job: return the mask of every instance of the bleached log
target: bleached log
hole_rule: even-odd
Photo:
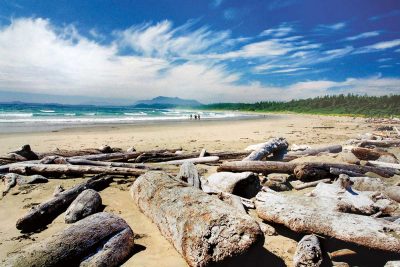
[[[151,219],[157,226],[166,239],[172,243],[177,251],[181,254],[190,266],[207,266],[213,263],[220,263],[233,257],[244,254],[255,246],[262,246],[263,236],[259,226],[255,220],[249,216],[241,213],[235,208],[207,194],[180,181],[176,180],[161,172],[147,172],[136,180],[130,191],[133,199],[143,213]]]
[[[264,234],[264,235],[271,236],[275,235],[277,234],[275,228],[272,226],[262,222],[258,222],[261,230]]]
[[[370,146],[385,147],[400,146],[400,140],[364,140],[366,141],[362,141],[359,146],[361,147]]]
[[[247,213],[242,202],[240,197],[232,194],[223,194],[222,192],[217,194],[218,198],[228,204],[235,208],[239,211],[244,214],[248,214]]]
[[[97,161],[82,159],[66,158],[67,163],[75,165],[81,165],[100,166],[106,166],[115,167],[128,168],[147,169],[156,170],[161,168],[157,167],[152,167],[141,164],[137,164],[121,162],[115,162],[101,161]]]
[[[257,175],[251,172],[236,173],[228,172],[220,172],[210,175],[207,179],[207,183],[209,187],[214,188],[218,190],[236,195],[247,198],[251,198],[255,196],[261,188],[260,181]]]
[[[279,151],[286,150],[288,147],[288,143],[286,139],[284,138],[275,138],[271,139],[258,149],[250,153],[247,157],[242,160],[245,161],[256,161],[261,160],[265,157],[273,153],[277,153]]]
[[[203,148],[200,153],[199,156],[199,158],[204,157],[206,154],[206,149]]]
[[[299,184],[297,186],[297,184],[293,186],[296,190],[301,190],[307,188],[316,186],[320,183],[328,183],[332,180],[329,178],[325,179],[323,179],[311,182]]]
[[[397,127],[393,127],[393,128],[399,137],[400,137],[400,132]]]
[[[92,189],[86,189],[79,194],[71,204],[68,208],[66,212],[64,217],[66,223],[73,223],[86,217],[97,212],[100,208],[102,204],[102,199],[98,192]]]
[[[260,192],[256,198],[256,210],[259,217],[265,221],[284,225],[293,231],[301,233],[312,233],[324,235],[344,241],[353,243],[373,249],[377,249],[396,253],[400,253],[400,225],[367,216],[338,212],[326,208],[327,206],[321,204],[322,198],[313,198],[302,196],[292,196],[269,192]],[[329,206],[329,199],[327,204]]]
[[[28,144],[24,145],[18,150],[10,152],[21,156],[27,160],[35,160],[39,159],[38,155],[34,152],[31,149],[30,145]]]
[[[305,235],[299,242],[297,246],[295,254],[293,259],[293,263],[294,267],[319,267],[322,262],[322,253],[319,241],[316,235]]]
[[[19,164],[14,164],[9,167],[9,171],[15,173],[26,175],[37,174],[42,174],[48,176],[54,176],[58,177],[62,175],[74,175],[97,174],[112,174],[117,175],[138,176],[146,172],[142,169],[126,168],[117,167],[101,166],[80,165],[58,164],[29,164],[17,163]]]
[[[43,266],[78,266],[82,261],[82,266],[120,266],[132,252],[134,244],[134,236],[132,231],[128,224],[121,218],[115,215],[108,213],[102,212],[90,216],[51,236],[41,241],[38,241],[9,256],[6,260],[3,266],[22,266],[26,267]]]
[[[340,175],[338,179],[332,184],[319,183],[315,189],[310,194],[310,195],[319,199],[323,198],[331,200],[331,208],[343,212],[355,213],[359,214],[372,215],[378,212],[382,212],[384,214],[389,214],[398,208],[398,204],[392,201],[385,196],[376,192],[355,191],[351,187],[352,182],[348,176],[344,175]]]
[[[99,190],[107,186],[111,183],[112,179],[111,177],[104,177],[106,178],[93,179],[89,179],[89,180],[60,193],[55,197],[35,207],[29,211],[22,218],[18,219],[16,224],[16,228],[24,232],[29,232],[34,231],[41,228],[51,222],[56,217],[67,209],[68,207],[79,194],[86,189],[90,189]]]
[[[395,155],[394,154],[383,151],[382,151],[360,147],[354,147],[351,151],[355,156],[361,160],[377,160],[382,162],[393,163],[397,163],[399,162]]]
[[[340,145],[333,145],[331,146],[323,147],[315,149],[309,149],[301,151],[287,153],[283,158],[283,161],[290,161],[300,157],[307,156],[317,155],[321,153],[338,153],[342,151],[342,146]]]
[[[219,157],[217,156],[206,156],[208,157],[196,158],[192,158],[181,160],[174,160],[170,161],[160,162],[160,164],[171,164],[178,165],[182,164],[186,162],[190,162],[195,164],[204,163],[210,163],[219,161]]]
[[[364,177],[350,177],[351,181],[353,182],[353,186],[351,186],[357,190],[364,191],[377,191],[382,192],[388,196],[390,198],[400,203],[400,186],[391,186],[387,185],[381,181],[382,180],[378,178]]]
[[[10,189],[16,185],[34,184],[37,183],[44,183],[48,182],[48,179],[41,175],[38,175],[26,176],[13,173],[11,173],[4,175],[0,175],[0,177],[4,180],[5,188],[5,189],[2,194],[4,196],[8,193]]]
[[[345,174],[349,176],[355,177],[357,176],[361,176],[364,174],[362,173],[356,172],[348,170],[341,169],[337,168],[332,168],[332,166],[329,170],[329,173],[335,175],[335,176],[339,176],[341,174]]]
[[[390,177],[394,175],[397,171],[392,168],[376,167],[367,166],[363,166],[348,164],[335,163],[315,162],[300,163],[286,162],[260,161],[234,161],[232,162],[225,162],[217,168],[217,171],[225,171],[240,172],[251,171],[257,173],[262,173],[266,174],[275,173],[285,173],[292,174],[297,166],[306,164],[310,167],[324,170],[329,172],[330,168],[337,168],[363,174],[367,172],[373,172],[383,177]]]
[[[196,166],[191,162],[185,162],[181,165],[180,170],[176,178],[179,180],[181,180],[196,188],[201,189],[201,185],[199,175]]]
[[[390,163],[383,162],[377,161],[368,161],[369,164],[373,166],[378,167],[389,168],[396,169],[400,170],[400,164]]]

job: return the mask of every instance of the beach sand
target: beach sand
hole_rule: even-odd
[[[74,128],[48,132],[14,133],[0,134],[0,154],[4,154],[17,148],[24,144],[30,144],[34,151],[43,152],[52,150],[56,148],[65,149],[96,148],[104,144],[125,149],[134,146],[138,151],[144,150],[182,147],[186,151],[195,152],[205,148],[209,151],[241,151],[248,145],[263,142],[272,137],[281,136],[287,138],[290,144],[306,144],[315,147],[331,144],[341,144],[361,133],[370,132],[372,125],[366,124],[362,118],[304,115],[268,115],[264,118],[248,120],[226,121],[193,121],[181,123],[167,123],[156,125],[152,124],[131,126],[127,125],[116,125],[96,127]],[[184,260],[167,240],[160,233],[155,225],[147,217],[142,214],[133,202],[129,194],[130,183],[122,184],[113,183],[112,186],[100,192],[106,211],[115,213],[125,219],[137,235],[135,254],[122,266],[187,266]],[[61,183],[66,189],[84,180],[81,179],[56,180],[52,179],[49,183],[36,185],[34,189],[25,191],[15,188],[0,201],[0,259],[4,259],[10,253],[28,244],[46,237],[65,228],[63,213],[42,232],[29,235],[22,235],[15,227],[15,223],[19,217],[26,213],[31,205],[42,202],[52,197],[55,186]],[[291,266],[297,242],[293,234],[281,234],[276,236],[267,236],[264,247],[273,254],[277,263],[273,266],[286,265]],[[199,166],[205,176],[215,171],[215,167]]]

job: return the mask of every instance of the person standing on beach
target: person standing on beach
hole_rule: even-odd
[[[198,119],[199,121],[200,119],[200,114],[197,115]]]
[[[189,118],[190,116],[190,120],[192,120],[192,114],[190,114]]]

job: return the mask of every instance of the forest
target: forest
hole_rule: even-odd
[[[201,109],[216,110],[229,110],[240,111],[263,112],[289,112],[315,114],[346,115],[351,115],[371,117],[382,116],[387,117],[400,115],[400,95],[371,96],[350,94],[346,95],[340,94],[342,95],[329,95],[321,97],[293,100],[287,102],[271,101],[264,101],[253,103],[219,103],[204,105],[200,107]]]

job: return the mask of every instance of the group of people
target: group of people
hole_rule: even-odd
[[[189,116],[190,120],[194,119],[195,120],[200,120],[200,114],[193,114],[195,115],[190,114]]]

